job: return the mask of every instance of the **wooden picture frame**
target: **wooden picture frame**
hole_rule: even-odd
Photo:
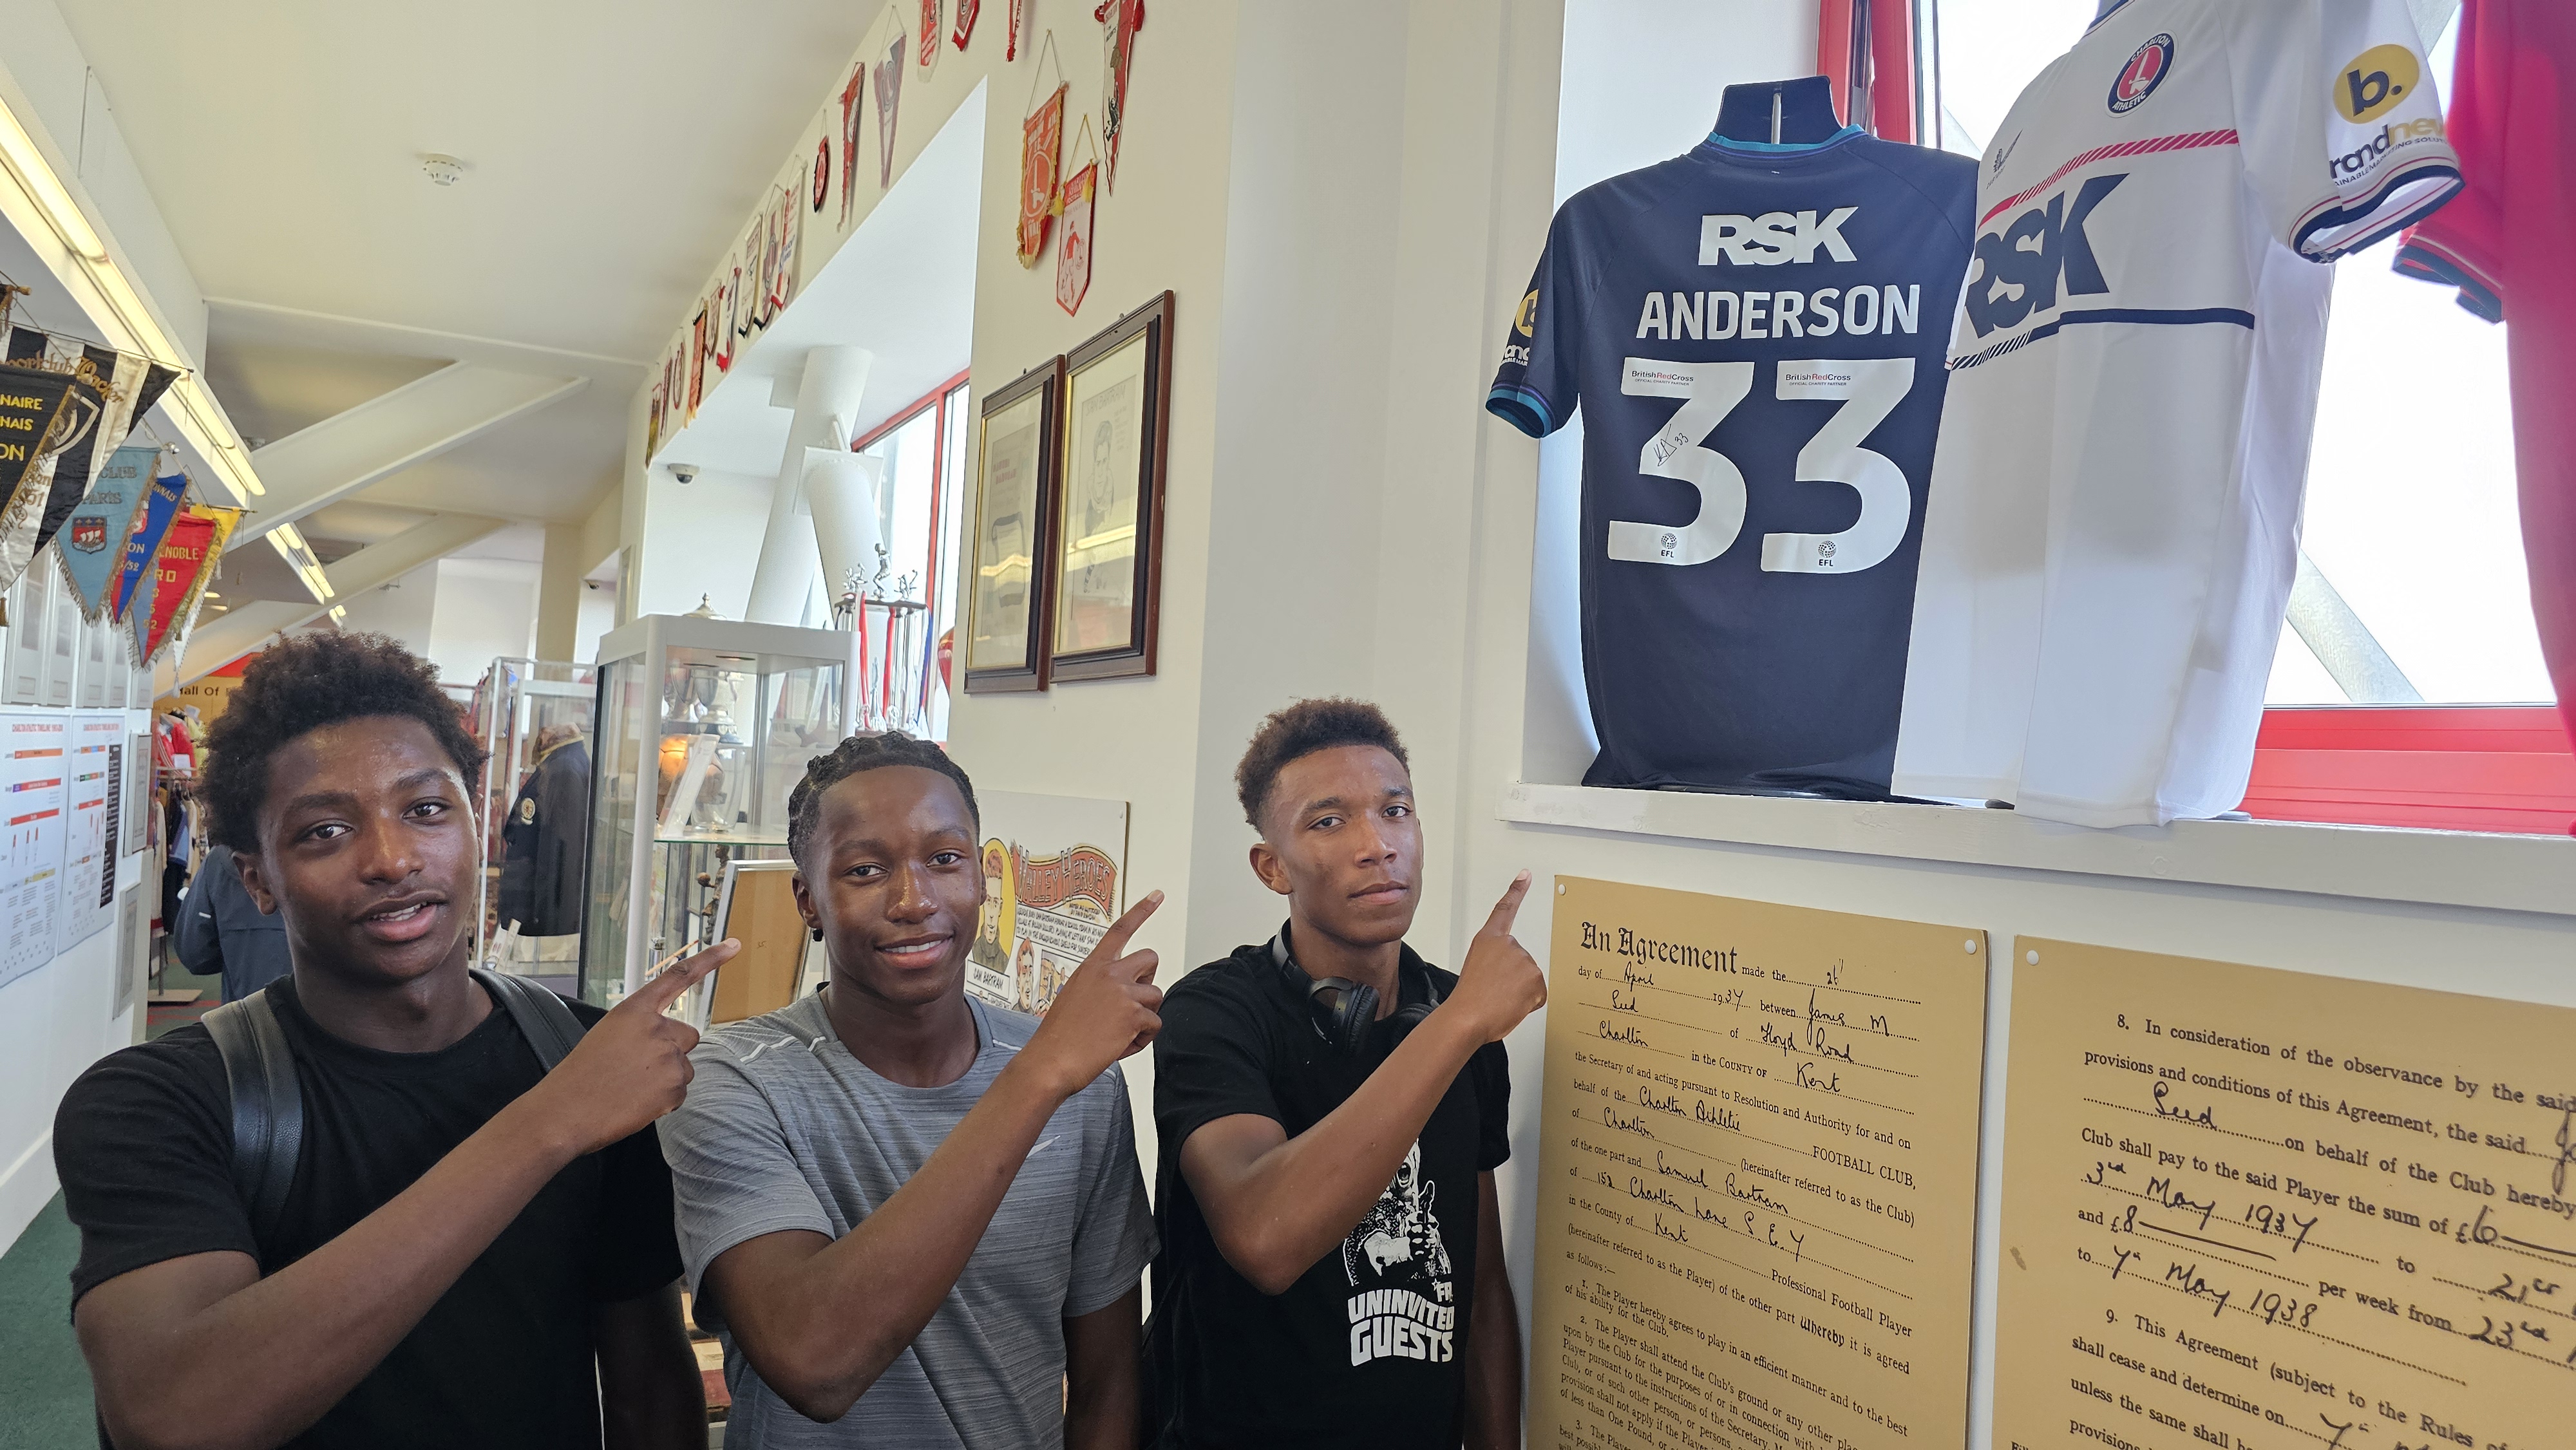
[[[966,582],[967,626],[958,648],[966,694],[1043,691],[1049,680],[1048,640],[1053,613],[1055,475],[1060,465],[1057,418],[1066,358],[1058,354],[982,399],[977,422],[975,485]]]
[[[1165,480],[1168,444],[1174,294],[1166,290],[1066,355],[1058,417],[1057,495],[1048,646],[1052,678],[1067,680],[1149,676],[1156,672]]]

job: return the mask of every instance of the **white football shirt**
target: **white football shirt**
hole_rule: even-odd
[[[1899,793],[2006,800],[2026,814],[2098,827],[2227,812],[2242,799],[2294,565],[2330,291],[2332,259],[2391,233],[2445,202],[2460,183],[2422,43],[2401,0],[2124,0],[2024,90],[1982,160],[1976,249],[1954,326],[1948,391],[1928,505],[1893,785]]]

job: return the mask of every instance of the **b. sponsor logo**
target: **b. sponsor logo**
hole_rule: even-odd
[[[1766,213],[1761,215],[1717,214],[1703,215],[1698,261],[1701,265],[1770,266],[1813,263],[1820,248],[1835,262],[1857,261],[1856,254],[1841,233],[1841,227],[1855,215],[1858,207],[1842,206],[1822,214],[1814,210]]]
[[[2422,65],[2412,51],[2399,44],[2384,44],[2366,51],[2346,64],[2333,91],[2337,110],[2347,121],[2366,125],[2397,106],[2420,82]]]
[[[1532,337],[1534,330],[1535,311],[1540,293],[1534,288],[1523,299],[1516,313],[1514,327],[1521,337]]]
[[[2124,114],[2145,102],[2172,71],[2176,45],[2171,35],[2160,33],[2142,44],[2129,59],[2113,83],[2107,99],[2108,108],[2114,114]]]

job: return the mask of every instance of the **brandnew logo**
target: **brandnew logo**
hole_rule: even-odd
[[[1717,265],[1721,260],[1739,266],[1768,266],[1813,262],[1820,246],[1836,262],[1852,262],[1857,256],[1841,234],[1841,227],[1855,215],[1858,208],[1844,205],[1821,216],[1817,211],[1772,212],[1753,217],[1738,214],[1704,215],[1699,255],[1700,265]]]

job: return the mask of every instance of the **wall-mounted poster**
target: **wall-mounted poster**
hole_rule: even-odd
[[[1043,690],[1048,682],[1044,636],[1051,569],[1048,481],[1056,458],[1054,428],[1064,359],[1058,355],[983,399],[979,424],[978,471],[973,538],[965,688],[968,693]]]
[[[2015,942],[1996,1319],[1993,1445],[2330,1450],[2563,1445],[2576,1386],[2576,1011],[2566,1008],[2023,937]]]
[[[1613,1450],[1714,1446],[1824,1450],[1923,1450],[1967,1444],[1978,1153],[1988,953],[1983,932],[1562,877],[1553,920],[1542,1103],[1528,1443]],[[2065,1446],[2063,1435],[2024,1431],[2023,1446]],[[2188,1441],[2137,1438],[2159,1450],[2187,1450]]]
[[[1065,979],[1086,957],[1121,911],[1129,808],[1127,802],[988,791],[978,797],[985,839],[979,852],[986,896],[967,966],[967,989],[992,1005],[1043,1016]]]
[[[75,711],[69,718],[69,736],[62,761],[66,795],[67,826],[58,918],[58,950],[67,948],[114,924],[117,818],[121,811],[121,770],[125,733],[124,711]]]
[[[63,711],[0,711],[0,880],[0,984],[46,965],[56,951],[56,924],[65,847],[67,714]]]
[[[1067,356],[1062,476],[1050,673],[1061,680],[1154,674],[1158,626],[1160,543],[1170,377],[1169,344],[1174,294],[1164,292]]]

